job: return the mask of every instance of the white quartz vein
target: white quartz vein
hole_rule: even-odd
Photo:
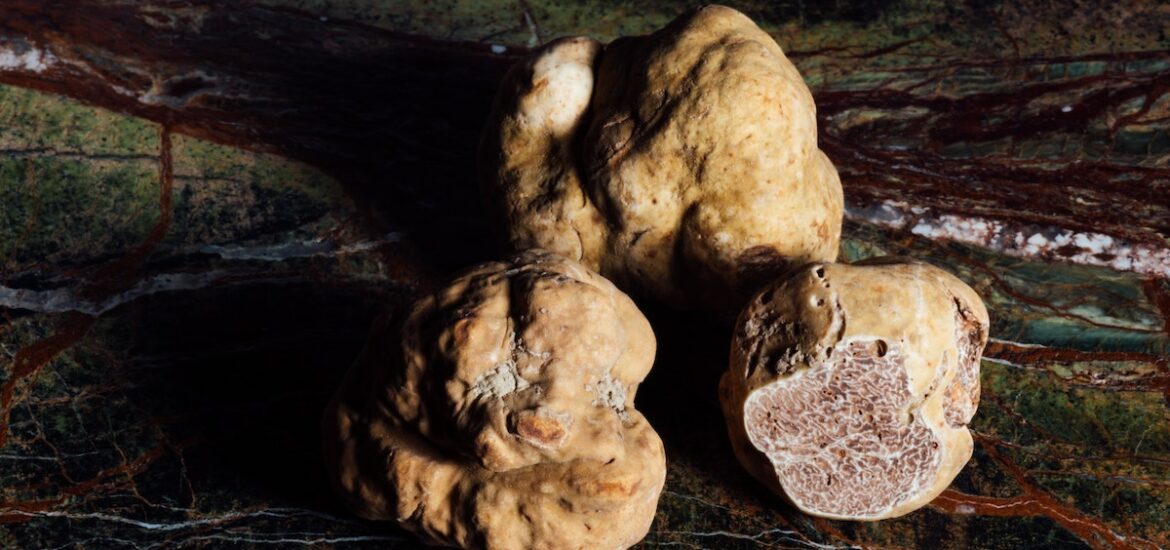
[[[7,509],[0,506],[0,513],[35,518],[60,518],[72,520],[93,520],[127,525],[148,531],[173,532],[196,528],[229,524],[244,520],[269,517],[286,518],[305,516],[314,517],[332,522],[352,523],[344,518],[315,511],[291,508],[275,508],[245,512],[230,512],[220,515],[190,520],[172,522],[144,521],[112,514],[93,512],[81,513],[55,510],[33,511],[18,509]]]
[[[19,52],[15,49],[0,45],[0,71],[13,70],[23,70],[38,73],[45,71],[58,60],[50,51],[39,49],[35,47],[30,47]]]
[[[237,271],[211,270],[202,272],[161,274],[145,278],[129,289],[99,301],[88,300],[78,296],[75,290],[69,287],[45,290],[32,290],[0,286],[0,307],[14,309],[24,309],[41,313],[55,313],[78,312],[93,316],[98,316],[119,306],[146,296],[168,291],[200,289],[216,284],[230,275],[240,275]],[[338,246],[332,242],[321,240],[248,247],[209,245],[199,248],[198,252],[217,255],[226,260],[243,261],[247,260],[276,262],[291,259],[324,256],[341,256],[367,251],[382,245],[397,242],[402,236],[398,233],[390,233],[379,239]]]
[[[765,530],[753,535],[720,530],[710,531],[666,531],[656,532],[657,535],[680,535],[701,538],[726,538],[750,541],[771,546],[772,542],[763,540],[779,534],[779,541],[795,543],[803,547],[821,550],[858,548],[856,546],[848,545],[842,546],[823,544],[799,538],[799,534],[793,531],[775,528]]]
[[[401,233],[391,232],[378,239],[340,246],[330,241],[321,239],[256,246],[234,246],[206,245],[198,249],[201,253],[217,255],[224,259],[237,260],[249,260],[280,261],[289,259],[331,255],[343,255],[366,251],[382,245],[398,242],[403,238]]]
[[[53,313],[78,312],[93,316],[98,316],[114,308],[142,297],[166,291],[199,289],[210,285],[219,280],[229,273],[223,269],[197,273],[178,273],[158,275],[144,279],[129,289],[99,301],[92,301],[79,297],[72,288],[63,288],[47,290],[35,290],[12,288],[0,286],[0,307],[15,309],[25,309],[41,313]]]
[[[1170,248],[1143,243],[1132,243],[1100,233],[1076,231],[1058,227],[1046,227],[941,213],[929,208],[910,205],[900,201],[886,200],[877,205],[846,207],[846,217],[851,220],[894,229],[908,229],[913,234],[932,239],[947,240],[988,248],[1009,256],[1105,267],[1120,271],[1128,271],[1170,279]]]
[[[210,541],[217,541],[240,544],[260,544],[285,546],[290,545],[298,545],[310,547],[317,547],[342,543],[367,542],[402,542],[407,539],[401,536],[379,535],[334,536],[322,534],[310,534],[300,538],[283,535],[277,535],[269,538],[255,534],[215,534],[189,537],[176,541],[168,541],[164,543],[157,543],[147,547],[147,549],[181,547],[192,545],[203,547]]]

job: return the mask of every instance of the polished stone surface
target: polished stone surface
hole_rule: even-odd
[[[529,46],[562,34],[588,33],[603,39],[655,29],[686,7],[684,2],[435,2],[423,4],[306,0],[240,2],[0,1],[0,548],[286,547],[307,546],[417,548],[415,540],[391,526],[351,519],[328,492],[319,454],[319,420],[324,401],[360,348],[374,316],[395,314],[418,293],[461,267],[497,255],[480,210],[473,177],[473,150],[498,77]],[[657,519],[643,547],[1153,548],[1170,546],[1170,43],[1170,10],[1150,3],[868,1],[835,3],[747,2],[737,4],[777,38],[808,79],[819,105],[821,145],[841,170],[848,208],[844,257],[908,254],[951,270],[983,294],[992,316],[973,460],[944,495],[922,511],[880,523],[833,522],[802,516],[750,480],[731,456],[713,387],[726,362],[729,322],[646,307],[660,341],[659,361],[639,393],[639,405],[665,440],[670,468]]]

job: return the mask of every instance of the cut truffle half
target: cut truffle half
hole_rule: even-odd
[[[979,400],[979,359],[987,337],[988,315],[977,294],[957,278],[928,264],[902,259],[885,259],[867,264],[812,264],[771,285],[756,296],[739,318],[728,371],[721,381],[721,399],[735,453],[749,471],[806,513],[838,519],[874,520],[898,516],[923,506],[945,489],[972,454],[972,439],[966,426],[974,414]]]

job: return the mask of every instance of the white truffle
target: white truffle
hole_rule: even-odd
[[[807,86],[775,41],[741,13],[727,7],[711,6],[688,12],[652,35],[619,39],[605,46],[584,36],[554,41],[508,72],[482,139],[479,164],[486,203],[512,248],[542,247],[579,261],[606,276],[627,291],[652,297],[681,308],[735,312],[757,288],[792,266],[837,258],[844,199],[836,170],[817,146],[815,106]]]
[[[364,518],[396,521],[430,543],[467,548],[516,549],[623,549],[639,541],[649,529],[664,481],[665,459],[661,440],[633,404],[637,388],[651,367],[656,343],[649,324],[630,299],[602,277],[575,262],[541,251],[530,251],[505,261],[479,265],[415,304],[409,316],[397,324],[376,327],[363,354],[349,372],[325,415],[325,455],[337,490],[352,510]]]
[[[923,506],[944,490],[971,456],[973,442],[967,426],[979,402],[979,361],[988,333],[988,315],[978,295],[959,279],[933,266],[908,259],[885,258],[851,265],[815,263],[800,269],[759,292],[738,318],[728,370],[721,379],[720,396],[731,440],[739,461],[755,476],[808,514],[839,519],[874,520],[899,516]]]

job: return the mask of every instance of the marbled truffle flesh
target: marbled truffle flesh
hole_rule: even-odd
[[[754,291],[786,269],[812,261],[833,261],[837,256],[843,208],[842,189],[834,166],[818,148],[814,100],[800,75],[773,39],[742,14],[730,8],[711,6],[688,12],[654,34],[618,39],[606,46],[586,37],[560,39],[547,45],[511,70],[502,84],[480,148],[481,179],[487,203],[512,248],[539,246],[577,260],[608,277],[628,292],[649,296],[681,308],[736,312]]]
[[[902,258],[887,258],[850,265],[813,263],[761,290],[740,315],[732,344],[729,369],[721,378],[720,397],[736,456],[752,474],[807,513],[830,518],[872,520],[895,517],[924,506],[946,488],[972,455],[972,438],[967,427],[979,401],[979,363],[988,332],[988,315],[979,296],[956,277],[931,265]]]
[[[326,412],[324,436],[327,463],[336,488],[351,509],[366,519],[397,521],[429,543],[466,548],[517,549],[612,549],[628,547],[644,537],[652,521],[666,472],[662,441],[634,406],[635,391],[652,366],[656,343],[649,324],[630,299],[603,278],[578,263],[543,251],[530,251],[505,261],[479,265],[418,302],[402,322],[376,326],[366,347]]]

